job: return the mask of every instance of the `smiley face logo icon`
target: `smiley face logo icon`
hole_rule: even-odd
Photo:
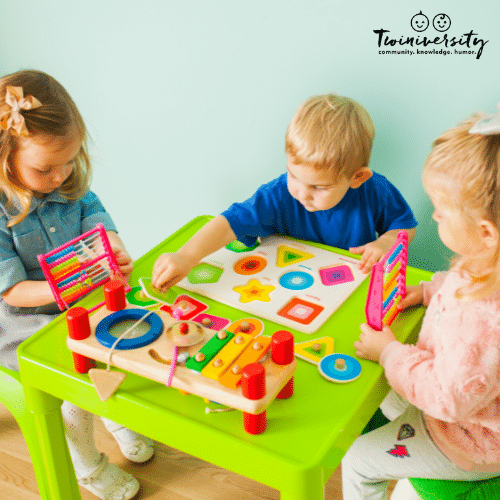
[[[429,24],[429,20],[426,15],[424,15],[421,10],[420,12],[412,17],[411,22],[411,26],[415,31],[420,32],[424,31],[428,28]]]
[[[450,28],[451,24],[451,20],[450,20],[449,16],[443,13],[440,13],[435,16],[433,20],[433,27],[438,31],[442,32],[446,31]]]

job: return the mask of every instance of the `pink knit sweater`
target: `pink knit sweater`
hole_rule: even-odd
[[[457,301],[454,293],[467,282],[455,271],[435,273],[432,282],[424,282],[424,305],[428,306],[416,346],[393,342],[385,347],[379,363],[384,367],[387,380],[397,393],[424,412],[426,424],[433,440],[445,455],[462,469],[478,471],[500,471],[500,291],[484,300],[470,301]]]

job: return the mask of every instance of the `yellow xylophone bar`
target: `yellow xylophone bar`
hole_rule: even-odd
[[[230,365],[226,371],[219,376],[219,383],[224,386],[232,389],[236,389],[240,383],[242,375],[241,372],[245,366],[251,363],[257,362],[265,355],[269,348],[271,343],[271,337],[258,336],[249,343],[246,348],[234,362]]]
[[[217,380],[219,379],[220,374],[227,370],[231,364],[243,351],[254,338],[255,334],[239,334],[235,334],[235,335],[213,358],[201,371],[203,376]]]

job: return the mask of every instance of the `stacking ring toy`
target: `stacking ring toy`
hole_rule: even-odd
[[[318,366],[319,371],[322,376],[328,380],[335,382],[343,383],[352,381],[359,377],[361,373],[361,365],[358,360],[350,356],[343,354],[331,354],[322,358]]]
[[[150,327],[148,331],[139,337],[127,339],[121,339],[115,347],[118,350],[127,350],[139,348],[149,344],[155,340],[161,335],[164,326],[162,320],[156,313],[141,309],[124,309],[111,314],[99,322],[95,330],[95,334],[96,338],[103,346],[111,348],[117,339],[110,333],[110,329],[117,324],[124,321],[131,320],[137,321],[149,314],[144,320]]]

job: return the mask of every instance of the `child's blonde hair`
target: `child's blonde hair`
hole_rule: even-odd
[[[486,135],[470,134],[469,130],[485,114],[475,114],[468,118],[457,126],[445,132],[433,142],[433,147],[425,162],[423,172],[423,181],[425,190],[446,206],[458,214],[464,223],[472,227],[481,219],[489,220],[500,231],[500,135]],[[452,262],[462,272],[471,277],[471,285],[457,291],[457,298],[469,300],[483,298],[500,288],[500,247],[497,246],[493,260],[480,276],[473,272],[472,268],[475,258],[458,257]]]
[[[314,96],[308,99],[298,108],[287,129],[285,140],[285,150],[292,163],[312,166],[317,169],[323,169],[332,168],[337,178],[346,177],[350,178],[359,168],[368,166],[375,132],[371,117],[364,107],[352,99],[334,94],[327,94]]]
[[[32,96],[40,102],[42,106],[32,109],[20,110],[28,131],[28,139],[43,140],[51,136],[66,136],[75,126],[82,140],[82,145],[76,158],[72,172],[58,190],[61,195],[68,199],[76,199],[83,195],[89,186],[91,174],[91,167],[87,147],[87,134],[84,122],[74,102],[68,93],[60,83],[52,77],[40,71],[24,70],[0,78],[0,110],[9,109],[6,101],[7,87],[21,87],[25,97]],[[33,193],[17,180],[10,164],[10,159],[25,138],[6,130],[0,130],[0,192],[5,194],[10,209],[13,209],[13,202],[16,198],[23,208],[9,220],[8,226],[12,226],[25,218],[29,211],[30,204]]]

